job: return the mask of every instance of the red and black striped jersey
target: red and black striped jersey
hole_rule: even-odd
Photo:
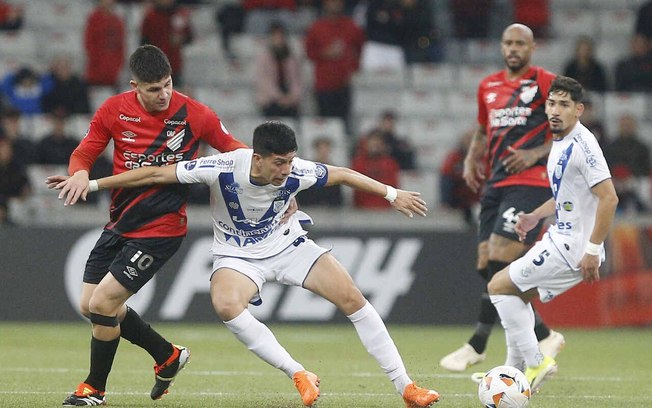
[[[545,110],[545,102],[548,96],[550,86],[556,75],[539,67],[532,66],[521,78],[513,80],[508,79],[504,70],[491,74],[482,80],[477,91],[478,115],[478,123],[486,129],[488,148],[488,159],[491,172],[487,182],[491,187],[500,187],[512,185],[549,186],[546,171],[547,158],[542,158],[533,166],[518,174],[508,174],[502,164],[503,160],[510,154],[508,148],[519,149],[529,149],[543,144],[552,138]]]
[[[218,116],[208,107],[179,92],[173,91],[169,108],[165,111],[151,113],[146,111],[137,100],[136,92],[132,90],[109,98],[97,111],[93,117],[86,135],[71,156],[68,173],[73,174],[79,170],[89,170],[111,140],[113,141],[113,173],[118,174],[138,167],[152,165],[161,166],[196,158],[201,139],[217,150],[224,152],[247,146],[233,137],[224,126]],[[111,193],[110,219],[105,228],[130,238],[168,237],[186,235],[186,203],[188,192],[188,185],[175,184],[127,189],[114,189]]]

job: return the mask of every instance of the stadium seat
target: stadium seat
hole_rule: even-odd
[[[3,60],[11,58],[22,61],[27,60],[31,61],[38,60],[38,55],[37,40],[35,32],[30,30],[21,30],[17,32],[12,32],[0,33],[0,52]]]
[[[253,95],[249,89],[243,87],[235,88],[226,88],[208,87],[200,86],[195,89],[195,97],[200,101],[207,105],[220,115],[237,115],[254,116],[258,114],[258,110],[255,104]]]
[[[400,93],[387,90],[373,90],[355,89],[351,98],[353,99],[352,108],[353,114],[357,117],[378,115],[383,111],[389,109],[397,110],[401,102]]]
[[[410,122],[410,129],[409,138],[414,147],[417,154],[417,164],[419,169],[425,169],[437,172],[448,152],[456,146],[461,136],[462,131],[465,127],[449,120],[439,119],[425,119],[413,118],[409,120]],[[474,121],[469,121],[469,126],[473,126]]]
[[[93,112],[99,108],[109,97],[113,96],[116,92],[112,87],[108,86],[92,86],[88,88],[90,105]]]
[[[367,71],[363,70],[357,72],[353,78],[353,85],[356,90],[361,88],[372,89],[385,89],[398,91],[406,87],[406,72],[403,70],[383,70],[371,70]]]
[[[218,113],[224,125],[231,134],[237,139],[250,146],[252,145],[253,137],[253,132],[256,127],[265,121],[264,117],[256,115],[248,116],[242,115],[224,114]]]
[[[419,63],[417,64],[412,64],[410,68],[410,76],[413,89],[417,90],[446,89],[450,89],[456,87],[456,73],[457,67],[452,64],[431,64]]]
[[[532,59],[533,64],[540,66],[552,72],[561,73],[567,61],[572,58],[574,51],[574,39],[558,39],[556,40],[537,40],[537,46],[533,54]]]
[[[405,190],[421,192],[421,197],[425,200],[429,209],[434,209],[439,202],[439,175],[435,172],[426,170],[424,171],[401,171],[399,174],[399,188]]]
[[[551,21],[552,32],[559,38],[565,38],[572,39],[578,36],[583,35],[589,36],[595,38],[599,33],[599,20],[596,12],[586,8],[577,9],[553,10]]]
[[[633,10],[625,8],[618,9],[602,10],[599,13],[599,21],[601,38],[606,39],[617,37],[629,38],[633,32],[633,28],[635,25],[636,15]]]
[[[447,117],[449,114],[448,92],[440,90],[418,90],[406,89],[401,92],[401,102],[398,109],[399,114],[403,117]]]
[[[84,0],[32,0],[25,3],[25,24],[28,29],[60,29],[64,27],[72,29],[83,30],[88,15],[94,6],[93,2],[89,2]]]
[[[501,66],[494,66],[490,65],[472,66],[463,65],[458,68],[458,85],[455,89],[465,91],[476,91],[480,82],[488,75],[501,69]]]
[[[500,40],[476,40],[470,39],[465,42],[464,61],[465,64],[478,65],[483,65],[487,64],[494,65],[500,65],[502,62],[502,57],[500,51]]]
[[[346,132],[344,122],[339,118],[330,118],[315,116],[305,116],[300,119],[300,125],[297,133],[300,156],[310,160],[314,157],[313,144],[314,140],[321,137],[326,137],[332,140],[333,144],[332,156],[333,162],[329,164],[341,166],[349,166],[349,157],[350,139]]]

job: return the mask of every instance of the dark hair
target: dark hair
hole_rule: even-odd
[[[549,94],[560,92],[569,94],[572,101],[578,103],[582,103],[584,100],[584,91],[582,86],[579,82],[572,78],[564,76],[557,76],[553,81],[549,90]]]
[[[287,125],[279,121],[268,121],[255,128],[253,135],[253,148],[254,152],[264,157],[274,154],[283,155],[297,150],[297,144],[294,131]]]
[[[154,83],[160,81],[173,73],[167,56],[157,47],[153,45],[147,44],[138,47],[131,55],[129,59],[129,68],[135,80],[147,83]]]

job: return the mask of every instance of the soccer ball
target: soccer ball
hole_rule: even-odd
[[[480,382],[478,390],[478,398],[485,408],[523,408],[528,406],[531,394],[530,386],[525,376],[521,371],[514,367],[508,366],[498,366],[487,372]]]

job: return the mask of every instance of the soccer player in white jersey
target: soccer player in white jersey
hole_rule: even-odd
[[[507,364],[524,369],[533,392],[537,392],[542,384],[558,370],[554,358],[541,354],[534,331],[534,316],[530,301],[537,293],[543,303],[548,302],[583,281],[591,283],[599,279],[599,267],[604,258],[603,244],[613,220],[618,201],[607,164],[596,138],[579,120],[584,108],[582,103],[583,89],[577,81],[571,78],[559,76],[552,82],[546,104],[546,112],[553,136],[553,143],[547,164],[547,172],[552,191],[553,197],[530,213],[520,214],[515,228],[521,239],[542,219],[555,214],[556,221],[541,239],[528,252],[495,275],[488,284],[488,293],[499,314],[506,334],[507,346]]]
[[[307,237],[300,224],[301,212],[296,212],[285,225],[280,220],[291,198],[303,189],[340,184],[384,197],[400,212],[411,218],[415,214],[425,216],[427,208],[419,193],[395,189],[350,169],[312,162],[296,157],[297,145],[293,130],[280,122],[265,122],[254,130],[253,149],[244,149],[161,167],[150,166],[89,182],[89,190],[175,183],[204,183],[210,186],[214,236],[213,248],[214,260],[210,292],[215,311],[237,338],[262,359],[292,378],[305,406],[312,406],[319,396],[319,378],[307,370],[282,347],[269,329],[249,312],[248,304],[260,304],[261,289],[265,281],[275,280],[287,285],[301,286],[335,304],[352,322],[365,348],[377,361],[409,408],[427,407],[439,400],[439,393],[419,387],[409,377],[401,357],[380,316],[356,286],[348,273],[327,249],[320,247]],[[56,185],[67,206],[75,203],[75,198],[67,195],[64,181]]]

